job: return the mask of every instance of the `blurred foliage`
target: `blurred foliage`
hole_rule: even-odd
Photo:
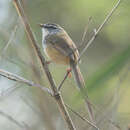
[[[101,67],[95,72],[86,79],[86,86],[85,91],[91,95],[94,91],[95,96],[100,95],[101,91],[99,91],[96,95],[95,91],[96,92],[99,90],[103,89],[103,93],[106,88],[106,85],[104,85],[104,82],[111,82],[111,80],[109,79],[111,79],[119,74],[122,70],[122,68],[128,65],[129,65],[130,57],[130,47],[128,46],[129,47],[125,49],[116,56],[113,56],[112,59],[111,59]],[[75,96],[74,99],[76,102],[78,98],[79,100],[79,96],[77,96],[75,100]],[[118,80],[117,82],[119,82]],[[100,88],[101,87],[103,88]]]
[[[105,65],[98,70],[90,77],[86,80],[86,84],[87,90],[90,92],[95,90],[93,89],[98,89],[98,86],[100,86],[100,84],[104,82],[116,74],[121,71],[122,67],[124,67],[130,58],[130,47],[127,48],[122,52],[118,54],[118,55],[114,57]]]

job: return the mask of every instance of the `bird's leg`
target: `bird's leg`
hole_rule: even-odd
[[[50,65],[49,64],[53,62],[49,60],[47,60],[46,63],[46,64]]]
[[[71,68],[67,68],[67,70],[66,70],[68,74],[68,77],[71,78],[72,76],[72,72],[71,74],[72,69]]]
[[[58,88],[58,90],[59,92],[63,84],[67,78],[67,76],[68,78],[71,72],[71,68],[69,68],[68,70],[67,68],[67,72],[64,77],[64,78],[61,82]]]

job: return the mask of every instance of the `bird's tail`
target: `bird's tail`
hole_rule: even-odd
[[[87,106],[89,116],[92,122],[95,123],[94,118],[94,114],[92,109],[91,104],[89,101],[88,96],[86,92],[85,90],[84,92],[85,84],[84,79],[80,70],[79,66],[76,64],[72,62],[70,66],[71,66],[72,71],[76,82],[78,87],[80,90],[84,98],[85,102]]]
[[[76,82],[79,89],[83,89],[85,85],[84,79],[80,70],[79,66],[77,64],[73,63],[72,62],[71,67],[72,71]]]

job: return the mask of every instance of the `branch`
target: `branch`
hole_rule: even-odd
[[[90,121],[84,117],[79,114],[79,113],[74,110],[68,105],[66,103],[67,108],[69,108],[71,112],[72,112],[76,115],[81,119],[86,122],[91,126],[92,126],[98,130],[100,129]]]
[[[52,76],[50,72],[47,63],[46,65],[46,61],[40,50],[40,47],[39,49],[38,44],[35,38],[30,26],[26,15],[25,15],[23,7],[21,3],[24,1],[21,0],[21,2],[18,0],[13,0],[14,5],[19,15],[20,16],[23,23],[28,37],[31,42],[32,45],[41,63],[42,67],[44,70],[50,84],[50,87],[53,93],[54,97],[54,99],[55,99],[57,103],[62,116],[63,116],[63,117],[67,124],[69,129],[71,130],[75,130],[76,129],[73,123],[65,106],[61,95],[58,91],[56,85]]]
[[[21,87],[18,83],[18,82],[14,84],[15,85],[8,88],[5,90],[0,91],[0,99],[2,97],[6,97],[10,95],[12,93],[17,89]]]
[[[58,87],[58,90],[59,92],[63,84],[67,78],[68,76],[71,72],[71,69],[69,72],[68,70],[64,77],[64,79],[63,79]]]
[[[24,130],[28,130],[26,129],[28,125],[26,123],[26,127],[24,122],[23,124],[21,123],[20,123],[15,119],[11,116],[4,112],[0,110],[0,115],[4,116],[5,117],[13,123],[17,125],[19,127]]]
[[[24,77],[21,77],[17,75],[4,70],[0,69],[0,75],[9,79],[17,82],[27,84],[25,85],[37,87],[51,95],[52,95],[51,89],[50,91],[49,89],[38,84],[34,83],[33,82],[23,78]]]
[[[78,50],[81,46],[82,47],[83,44],[85,40],[85,38],[88,32],[90,23],[92,19],[92,17],[89,17],[88,22],[84,30],[83,36],[82,37],[81,42],[79,46],[80,47],[77,47]]]
[[[118,0],[118,1],[111,11],[109,13],[103,22],[99,27],[96,31],[96,29],[94,30],[94,34],[91,39],[87,42],[87,44],[83,50],[81,51],[80,56],[78,61],[79,61],[81,57],[85,52],[89,46],[90,46],[97,36],[104,26],[108,21],[117,8],[121,2],[121,0]]]
[[[16,33],[18,26],[17,24],[16,24],[12,32],[11,33],[10,37],[7,43],[4,48],[3,48],[1,53],[1,57],[3,57],[4,54],[11,43]]]
[[[109,121],[113,126],[119,130],[121,130],[121,127],[117,124],[114,122],[110,120]]]

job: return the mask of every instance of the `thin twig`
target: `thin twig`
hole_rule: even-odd
[[[56,127],[52,125],[50,121],[52,120],[51,116],[51,112],[49,116],[47,113],[48,111],[45,110],[47,109],[43,109],[43,106],[40,106],[38,105],[42,105],[44,104],[39,103],[41,104],[38,103],[37,105],[37,102],[33,103],[31,102],[35,101],[28,97],[29,98],[27,98],[23,96],[20,96],[20,97],[27,107],[28,106],[34,113],[35,114],[40,118],[40,120],[44,121],[45,127],[44,125],[45,129],[50,130],[54,130],[55,128]],[[37,106],[38,106],[39,106],[38,108]],[[54,123],[53,121],[52,123]]]
[[[92,43],[95,39],[96,37],[102,29],[104,26],[108,21],[117,8],[121,2],[121,0],[118,0],[118,2],[116,4],[106,17],[102,24],[101,24],[97,30],[95,28],[94,30],[94,34],[90,40],[88,42],[84,49],[81,51],[80,56],[78,61],[80,61],[81,56],[85,53],[87,49]]]
[[[92,17],[89,17],[88,22],[84,30],[84,31],[80,45],[78,48],[79,49],[83,44],[86,36],[88,32],[89,26],[92,19]]]
[[[128,75],[130,68],[129,66],[127,70],[125,71],[127,72],[123,72],[125,73],[119,78],[119,82],[117,83],[116,88],[119,89],[121,85],[124,81]],[[103,121],[104,118],[107,122],[111,123],[112,121],[109,119],[108,114],[109,113],[106,113],[100,118],[102,119],[98,119],[98,124]],[[92,104],[95,109],[98,113],[100,113],[101,116],[103,114],[103,110],[100,106],[100,108],[95,106],[96,105]],[[116,97],[115,93],[112,97],[113,98],[109,100],[111,101],[111,100],[115,102],[117,102],[115,100]],[[121,97],[122,96],[118,97],[120,99],[116,99],[117,100],[119,101],[121,98]],[[123,91],[122,93],[124,94]],[[106,110],[104,111],[106,112]],[[110,113],[112,112],[108,112]],[[117,91],[118,91],[118,90],[117,89]],[[109,105],[110,107],[110,104]],[[107,106],[107,108],[108,108],[108,107]],[[113,123],[114,123],[114,122],[113,121]]]
[[[7,49],[14,38],[15,35],[18,27],[18,25],[16,24],[13,30],[7,43],[3,49],[1,53],[1,56],[3,56],[3,55]]]
[[[98,130],[100,129],[90,121],[84,117],[79,114],[79,113],[74,110],[68,105],[66,103],[67,109],[68,107],[71,111],[72,112],[76,115],[81,119],[86,122],[91,126],[92,126]]]
[[[78,61],[79,62],[81,57],[89,46],[95,39],[98,34],[101,30],[112,15],[119,5],[121,1],[122,0],[118,0],[118,1],[114,7],[112,9],[103,22],[96,31],[96,29],[94,29],[94,34],[90,40],[88,42],[84,49],[81,51]],[[93,122],[93,123],[97,123],[94,121],[93,109],[92,111],[91,103],[88,101],[88,97],[85,97],[87,98],[83,98],[85,99],[85,103],[87,104],[88,112],[90,117]],[[85,92],[81,90],[82,94],[86,95],[83,93]],[[79,81],[78,83],[80,84],[80,80],[76,80]],[[77,76],[76,73],[74,74],[78,77],[78,73]]]
[[[31,130],[31,129],[27,123],[23,122],[22,121],[24,128],[24,130]]]
[[[88,42],[84,49],[81,51],[78,61],[79,62],[81,57],[89,46],[95,39],[98,34],[101,30],[112,15],[119,5],[121,1],[122,0],[118,0],[118,2],[116,4],[107,16],[103,22],[99,27],[97,30],[94,30],[94,34],[90,40]],[[87,105],[89,114],[89,116],[93,122],[94,123],[96,123],[94,120],[93,110],[92,109],[91,104],[88,100],[88,98],[86,98],[85,101]]]
[[[8,94],[10,94],[16,90],[16,89],[20,88],[20,86],[16,81],[16,84],[15,85],[8,88],[6,90],[0,91],[0,99],[2,97],[6,97],[10,95]]]
[[[15,119],[11,116],[4,112],[0,110],[0,115],[4,116],[5,117],[13,123],[15,124],[22,129],[25,130],[25,125],[21,123],[20,123]],[[27,124],[26,125],[27,127]]]
[[[78,45],[74,50],[73,48],[73,52],[72,52],[68,55],[71,55],[76,51],[78,50],[79,51],[81,47],[82,49],[83,45],[83,44],[86,36],[88,32],[89,26],[92,19],[92,17],[89,17],[88,22],[88,23],[85,28],[83,34],[80,45]]]
[[[37,115],[39,115],[41,118],[42,115],[39,109],[38,110],[34,107],[36,106],[34,106],[30,103],[28,99],[29,99],[28,97],[27,100],[24,96],[20,96],[20,97],[22,100],[26,105],[27,106]],[[32,99],[30,99],[30,100],[31,100]],[[35,105],[36,105],[36,104],[35,103]],[[39,107],[38,106],[38,108],[39,108]],[[42,118],[43,118],[43,117],[42,116]]]
[[[63,84],[67,78],[68,76],[71,72],[71,71],[72,70],[68,71],[67,72],[64,77],[64,78],[61,82],[58,88],[58,90],[59,92]]]
[[[121,130],[121,127],[116,123],[110,120],[108,120],[113,126],[119,130]]]
[[[51,95],[52,95],[51,89],[50,91],[49,89],[38,84],[34,83],[33,82],[26,79],[17,75],[4,70],[0,69],[0,75],[14,81],[26,84],[27,85],[37,87]]]
[[[64,102],[60,93],[59,93],[54,80],[50,72],[47,63],[46,65],[46,61],[40,50],[40,49],[36,40],[29,24],[27,17],[24,12],[23,6],[20,2],[19,0],[13,0],[14,5],[19,15],[20,16],[23,23],[28,37],[31,42],[30,42],[33,47],[34,51],[35,49],[36,55],[37,55],[39,60],[40,60],[42,67],[44,70],[50,84],[50,87],[53,93],[54,97],[54,99],[55,99],[57,103],[62,116],[66,122],[68,126],[69,130],[76,130],[76,129],[72,121],[66,108],[64,104]]]
[[[7,43],[3,49],[2,50],[0,54],[0,61],[4,56],[5,58],[4,54],[11,43],[16,33],[18,26],[19,25],[15,25],[15,26],[11,34]]]

